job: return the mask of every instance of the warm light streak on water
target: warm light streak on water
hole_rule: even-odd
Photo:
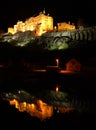
[[[59,86],[57,84],[56,89],[56,93],[60,92],[59,91]]]
[[[34,69],[33,72],[46,72],[46,69]]]

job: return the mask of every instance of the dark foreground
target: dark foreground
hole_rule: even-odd
[[[81,129],[79,130],[84,129],[94,129],[96,126],[95,121],[96,123],[96,114],[83,114],[85,113],[80,114],[76,111],[75,111],[65,114],[54,113],[54,115],[50,118],[43,121],[42,121],[39,119],[35,117],[30,116],[28,113],[24,112],[20,112],[16,109],[14,109],[14,106],[11,106],[8,104],[9,103],[4,101],[4,103],[0,98],[0,114],[1,126],[4,130],[7,126],[7,129],[25,129],[23,130],[28,129],[47,129],[45,130],[54,129],[67,129],[69,130],[70,128],[73,129],[77,129],[75,130]]]
[[[57,75],[55,77],[54,74],[50,76],[50,73],[48,76],[44,75],[43,74],[43,79],[41,75],[42,74],[37,74],[34,76],[28,69],[28,73],[27,74],[25,70],[22,74],[22,71],[20,67],[19,73],[18,75],[18,71],[17,64],[19,60],[17,60],[18,58],[17,54],[16,57],[13,56],[12,53],[7,57],[3,59],[2,56],[4,53],[4,51],[3,50],[1,57],[1,59],[5,61],[11,56],[11,60],[15,59],[15,67],[9,69],[0,71],[0,92],[5,91],[12,91],[15,87],[15,89],[22,88],[26,88],[26,89],[29,93],[31,88],[33,90],[32,85],[33,87],[35,82],[34,92],[35,91],[39,91],[42,89],[46,88],[54,90],[54,86],[51,86],[51,82],[53,84],[60,84],[61,88],[59,88],[63,91],[79,94],[80,94],[81,97],[86,95],[91,98],[96,97],[96,96],[94,96],[96,93],[95,89],[96,73],[96,69],[94,73],[89,73],[89,69],[87,74],[83,76],[77,76],[79,75],[73,76],[67,75],[63,75],[63,79],[61,74],[59,79]],[[60,129],[64,130],[63,129],[67,130],[72,129],[79,130],[85,129],[85,130],[89,128],[91,130],[96,129],[96,112],[94,113],[78,113],[77,111],[73,111],[68,113],[63,114],[55,112],[54,111],[54,115],[50,118],[42,121],[39,119],[35,117],[29,115],[28,113],[24,112],[19,112],[14,106],[10,106],[7,101],[3,101],[0,97],[0,117],[1,125],[2,129],[6,129],[4,128],[11,129],[22,129],[26,130],[30,129],[35,130],[41,130]],[[77,56],[78,57],[77,53],[72,53],[74,55],[71,55],[71,53],[69,53],[65,55],[68,56],[68,60],[71,57]],[[84,52],[82,55],[81,59],[85,61],[85,60],[87,56],[85,56],[85,49]],[[49,56],[43,59],[42,60],[42,61],[49,60],[47,59],[51,56],[47,55]],[[64,60],[65,54],[60,56],[60,58]],[[90,55],[89,50],[86,54],[90,59]],[[55,59],[55,53],[54,56],[53,55],[52,60]],[[21,57],[21,58],[25,56],[21,52],[21,49],[20,52],[23,55]],[[95,52],[92,56],[92,57],[95,56],[96,53]],[[91,64],[95,66],[96,64],[96,60],[94,65],[94,63]],[[37,77],[41,78],[40,79],[38,82]],[[91,63],[93,61],[88,61],[88,63]],[[34,59],[34,54],[33,57],[30,57]],[[27,59],[27,55],[25,58],[26,59]],[[16,50],[14,53],[14,55],[16,51],[17,52]],[[25,51],[24,52],[26,55]],[[14,68],[15,68],[15,72],[14,69]],[[38,86],[40,87],[35,87]]]

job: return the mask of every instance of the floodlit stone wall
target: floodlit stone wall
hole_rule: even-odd
[[[75,25],[71,25],[70,23],[63,22],[61,23],[57,23],[58,32],[59,31],[64,31],[71,30],[75,30],[76,29]]]
[[[79,40],[83,41],[81,40],[85,41],[87,40],[88,41],[95,41],[96,39],[96,26],[92,27],[88,27],[81,30],[79,29],[72,30],[62,31],[52,32],[43,34],[43,37],[50,37],[48,38],[53,37],[56,39],[56,37],[62,38],[65,37],[70,37],[68,38],[73,40],[77,40],[81,41]]]
[[[20,31],[23,32],[30,30],[30,31],[34,31],[36,36],[40,36],[42,34],[46,32],[54,30],[53,29],[53,18],[50,16],[45,15],[44,13],[40,13],[38,16],[29,18],[29,19],[24,22],[20,21],[18,21],[16,25],[15,24],[13,28],[11,27],[8,28],[8,33],[14,34]]]

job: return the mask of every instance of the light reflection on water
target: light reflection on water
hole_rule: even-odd
[[[10,100],[10,105],[15,105],[15,106],[19,111],[24,112],[24,111],[28,112],[31,116],[35,116],[41,119],[42,120],[52,116],[53,114],[53,107],[51,106],[49,106],[41,100],[39,100],[38,99],[37,104],[32,104],[34,103],[30,104],[25,102],[20,103],[20,102],[14,99],[12,100]]]
[[[10,105],[14,105],[16,109],[17,109],[21,112],[25,112],[24,111],[28,113],[32,116],[34,116],[42,120],[47,119],[45,118],[49,118],[53,116],[54,112],[59,113],[64,113],[69,112],[75,109],[74,107],[69,105],[70,103],[67,102],[66,104],[65,100],[63,105],[60,106],[61,102],[60,104],[59,100],[64,100],[66,98],[66,93],[60,91],[59,85],[57,84],[56,83],[55,90],[47,90],[45,93],[45,90],[43,94],[43,92],[38,93],[40,94],[40,96],[38,99],[37,97],[22,89],[23,90],[17,90],[17,92],[13,93],[15,92],[8,92],[10,93],[5,92],[2,97],[3,97],[3,99],[8,101]],[[42,98],[43,100],[45,96],[46,97],[45,100],[47,101],[42,100]],[[41,100],[40,98],[41,96]]]
[[[48,105],[41,100],[37,100],[37,104],[32,104],[34,103],[31,104],[24,102],[21,103],[15,99],[9,101],[10,103],[10,105],[15,105],[15,109],[16,108],[21,112],[27,111],[25,112],[27,112],[32,116],[38,117],[39,119],[43,120],[47,118],[49,118],[54,114],[54,110],[56,110],[58,112],[63,113],[68,112],[74,110],[74,108],[70,108],[60,107],[55,107],[51,105]]]
[[[4,95],[5,100],[8,100],[10,105],[14,105],[16,109],[17,109],[21,112],[27,111],[25,112],[29,113],[32,116],[34,116],[42,120],[52,117],[54,114],[54,112],[59,113],[69,113],[71,110],[71,112],[75,110],[79,112],[79,110],[82,111],[84,110],[85,112],[88,108],[88,113],[89,111],[91,112],[95,110],[94,103],[95,105],[94,101],[93,104],[89,102],[89,99],[86,99],[86,101],[80,100],[83,99],[84,99],[82,93],[80,93],[80,95],[76,97],[76,95],[73,95],[74,96],[70,98],[72,100],[69,100],[70,95],[72,93],[76,92],[75,93],[75,94],[78,92],[78,88],[77,90],[78,85],[76,84],[76,87],[71,86],[70,88],[71,83],[66,80],[65,79],[62,86],[61,88],[61,84],[59,84],[56,82],[50,82],[49,77],[46,83],[44,83],[44,78],[42,78],[41,80],[40,78],[40,82],[36,82],[39,80],[36,80],[33,82],[33,80],[32,79],[32,83],[35,83],[37,86],[35,87],[31,85],[31,88],[27,86],[25,87],[27,87],[29,92],[27,92],[28,91],[22,89],[17,91],[16,93],[13,92],[12,94],[11,92],[9,93],[5,92]],[[40,90],[39,95],[39,97],[34,98],[35,96],[34,92]],[[44,93],[42,93],[40,89],[41,89],[40,86],[42,86],[42,91],[44,88]],[[58,81],[55,79],[51,81]],[[45,92],[46,89],[48,89],[49,90]],[[31,96],[30,93],[28,93],[31,91]],[[70,83],[70,85],[67,84]],[[68,96],[65,95],[69,94],[68,95]],[[44,87],[47,86],[46,88]],[[54,88],[55,86],[55,90]],[[29,90],[30,89],[31,89],[30,91]],[[69,92],[70,89],[70,93]],[[85,95],[84,97],[86,97]],[[39,84],[40,83],[42,84]],[[66,86],[68,87],[65,87]],[[94,106],[91,106],[92,105]]]

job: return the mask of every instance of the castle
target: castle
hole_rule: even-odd
[[[18,21],[16,25],[13,26],[15,27],[9,27],[8,29],[8,33],[14,34],[21,31],[22,32],[29,31],[27,30],[33,31],[35,36],[40,36],[44,33],[54,31],[60,31],[69,30],[73,30],[75,29],[75,25],[68,23],[65,22],[57,23],[57,28],[56,26],[54,27],[53,21],[54,23],[53,17],[45,14],[45,9],[44,11],[39,13],[40,14],[35,17],[31,17],[24,22],[22,21]]]

